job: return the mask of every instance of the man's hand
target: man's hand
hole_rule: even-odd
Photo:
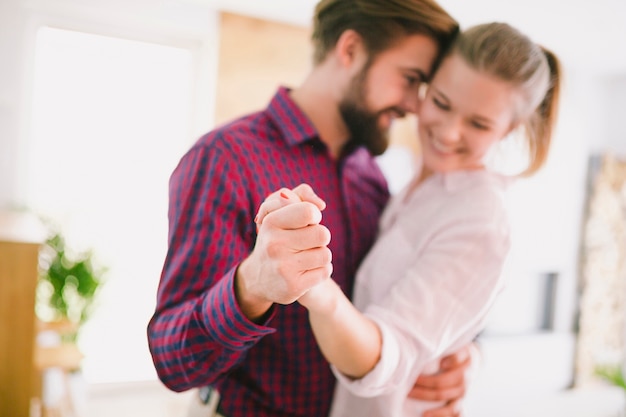
[[[325,204],[308,185],[302,185],[292,190],[282,189],[269,196],[262,205],[256,219],[258,230],[257,240],[254,249],[248,258],[243,261],[238,269],[235,280],[237,299],[245,315],[253,320],[259,318],[269,309],[272,303],[288,304],[293,302],[310,288],[330,276],[332,272],[332,255],[327,246],[330,241],[330,231],[319,223],[322,219],[321,210],[325,209]]]
[[[429,375],[420,375],[409,395],[410,398],[426,401],[443,401],[446,403],[441,407],[424,412],[423,417],[457,417],[461,416],[462,401],[465,395],[468,383],[468,375],[472,360],[472,355],[473,343],[471,343],[453,354],[442,358],[440,364],[440,370],[437,374]]]

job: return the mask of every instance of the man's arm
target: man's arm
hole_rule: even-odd
[[[241,187],[246,178],[235,167],[235,160],[219,148],[197,146],[185,155],[170,178],[169,211],[169,234],[168,249],[159,285],[156,310],[148,326],[148,342],[157,373],[165,385],[176,391],[180,391],[212,383],[236,364],[248,348],[265,335],[272,333],[274,329],[250,322],[238,307],[234,292],[234,278],[238,262],[248,255],[254,243],[255,229],[242,219],[250,218],[248,196],[237,191],[236,184]]]
[[[294,300],[307,288],[301,284],[301,271],[293,266],[293,256],[306,268],[330,271],[330,257],[319,257],[311,263],[296,255],[309,249],[298,245],[296,254],[289,250],[311,231],[319,238],[313,238],[314,249],[323,247],[329,236],[318,223],[304,231],[299,230],[298,225],[272,220],[257,233],[250,208],[254,206],[244,174],[234,159],[219,149],[197,146],[183,158],[170,179],[169,245],[160,283],[156,311],[148,326],[148,342],[157,373],[164,384],[176,391],[211,384],[239,362],[247,350],[275,329],[263,325],[271,316],[273,302],[286,303]],[[313,224],[306,216],[315,213],[315,205],[308,203],[290,209],[293,217]]]
[[[470,380],[471,369],[475,368],[479,354],[476,345],[472,342],[456,352],[441,359],[440,364],[440,370],[437,374],[429,375],[420,375],[409,394],[409,397],[418,400],[427,401],[446,402],[441,407],[425,411],[422,417],[457,417],[461,415],[462,405]]]

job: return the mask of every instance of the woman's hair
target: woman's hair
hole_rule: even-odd
[[[471,67],[480,72],[494,76],[513,85],[519,93],[514,123],[520,123],[528,140],[529,162],[527,169],[521,174],[525,176],[532,175],[542,167],[546,161],[556,120],[560,90],[561,70],[558,58],[550,51],[538,45],[516,29],[505,23],[488,23],[474,26],[462,32],[457,38],[449,53],[459,54]]]
[[[316,5],[312,38],[314,46],[314,64],[320,64],[335,46],[342,33],[350,29],[356,31],[362,38],[369,54],[370,60],[379,53],[389,48],[399,39],[407,35],[420,34],[432,37],[439,45],[441,51],[445,51],[458,32],[458,23],[444,10],[435,2],[431,0],[322,0]]]

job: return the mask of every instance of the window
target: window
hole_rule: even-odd
[[[31,120],[27,157],[26,201],[31,208],[58,221],[65,232],[70,246],[80,249],[91,248],[102,265],[108,268],[98,307],[79,338],[79,346],[86,355],[83,371],[88,383],[154,379],[155,372],[147,348],[146,326],[154,308],[157,285],[166,248],[167,222],[167,190],[169,174],[192,141],[191,115],[193,68],[191,50],[52,28],[44,27],[38,30],[35,56]]]

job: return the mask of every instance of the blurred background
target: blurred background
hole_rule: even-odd
[[[310,22],[316,0],[26,0],[0,0],[0,210],[0,227],[11,228],[25,209],[53,220],[75,251],[92,250],[94,264],[106,268],[93,312],[74,341],[80,353],[80,365],[66,372],[52,363],[44,369],[42,400],[66,415],[95,416],[118,415],[182,416],[191,393],[175,394],[164,389],[157,380],[147,347],[146,326],[154,308],[156,291],[166,248],[168,178],[181,156],[202,133],[237,116],[263,108],[280,85],[298,86],[311,65]],[[624,222],[626,170],[620,158],[626,156],[626,3],[622,0],[572,1],[547,0],[440,0],[440,4],[465,26],[493,20],[509,22],[561,57],[565,71],[564,93],[556,138],[547,167],[533,178],[517,182],[509,198],[513,224],[513,249],[505,272],[508,284],[481,338],[483,361],[467,399],[468,416],[617,416],[624,407],[624,392],[594,375],[599,364],[624,364],[626,304]],[[414,119],[409,118],[394,125],[391,148],[379,160],[394,193],[410,178],[417,149]],[[1,335],[14,315],[27,314],[2,305],[2,277],[0,273],[0,354],[0,368],[10,361],[11,339]]]

